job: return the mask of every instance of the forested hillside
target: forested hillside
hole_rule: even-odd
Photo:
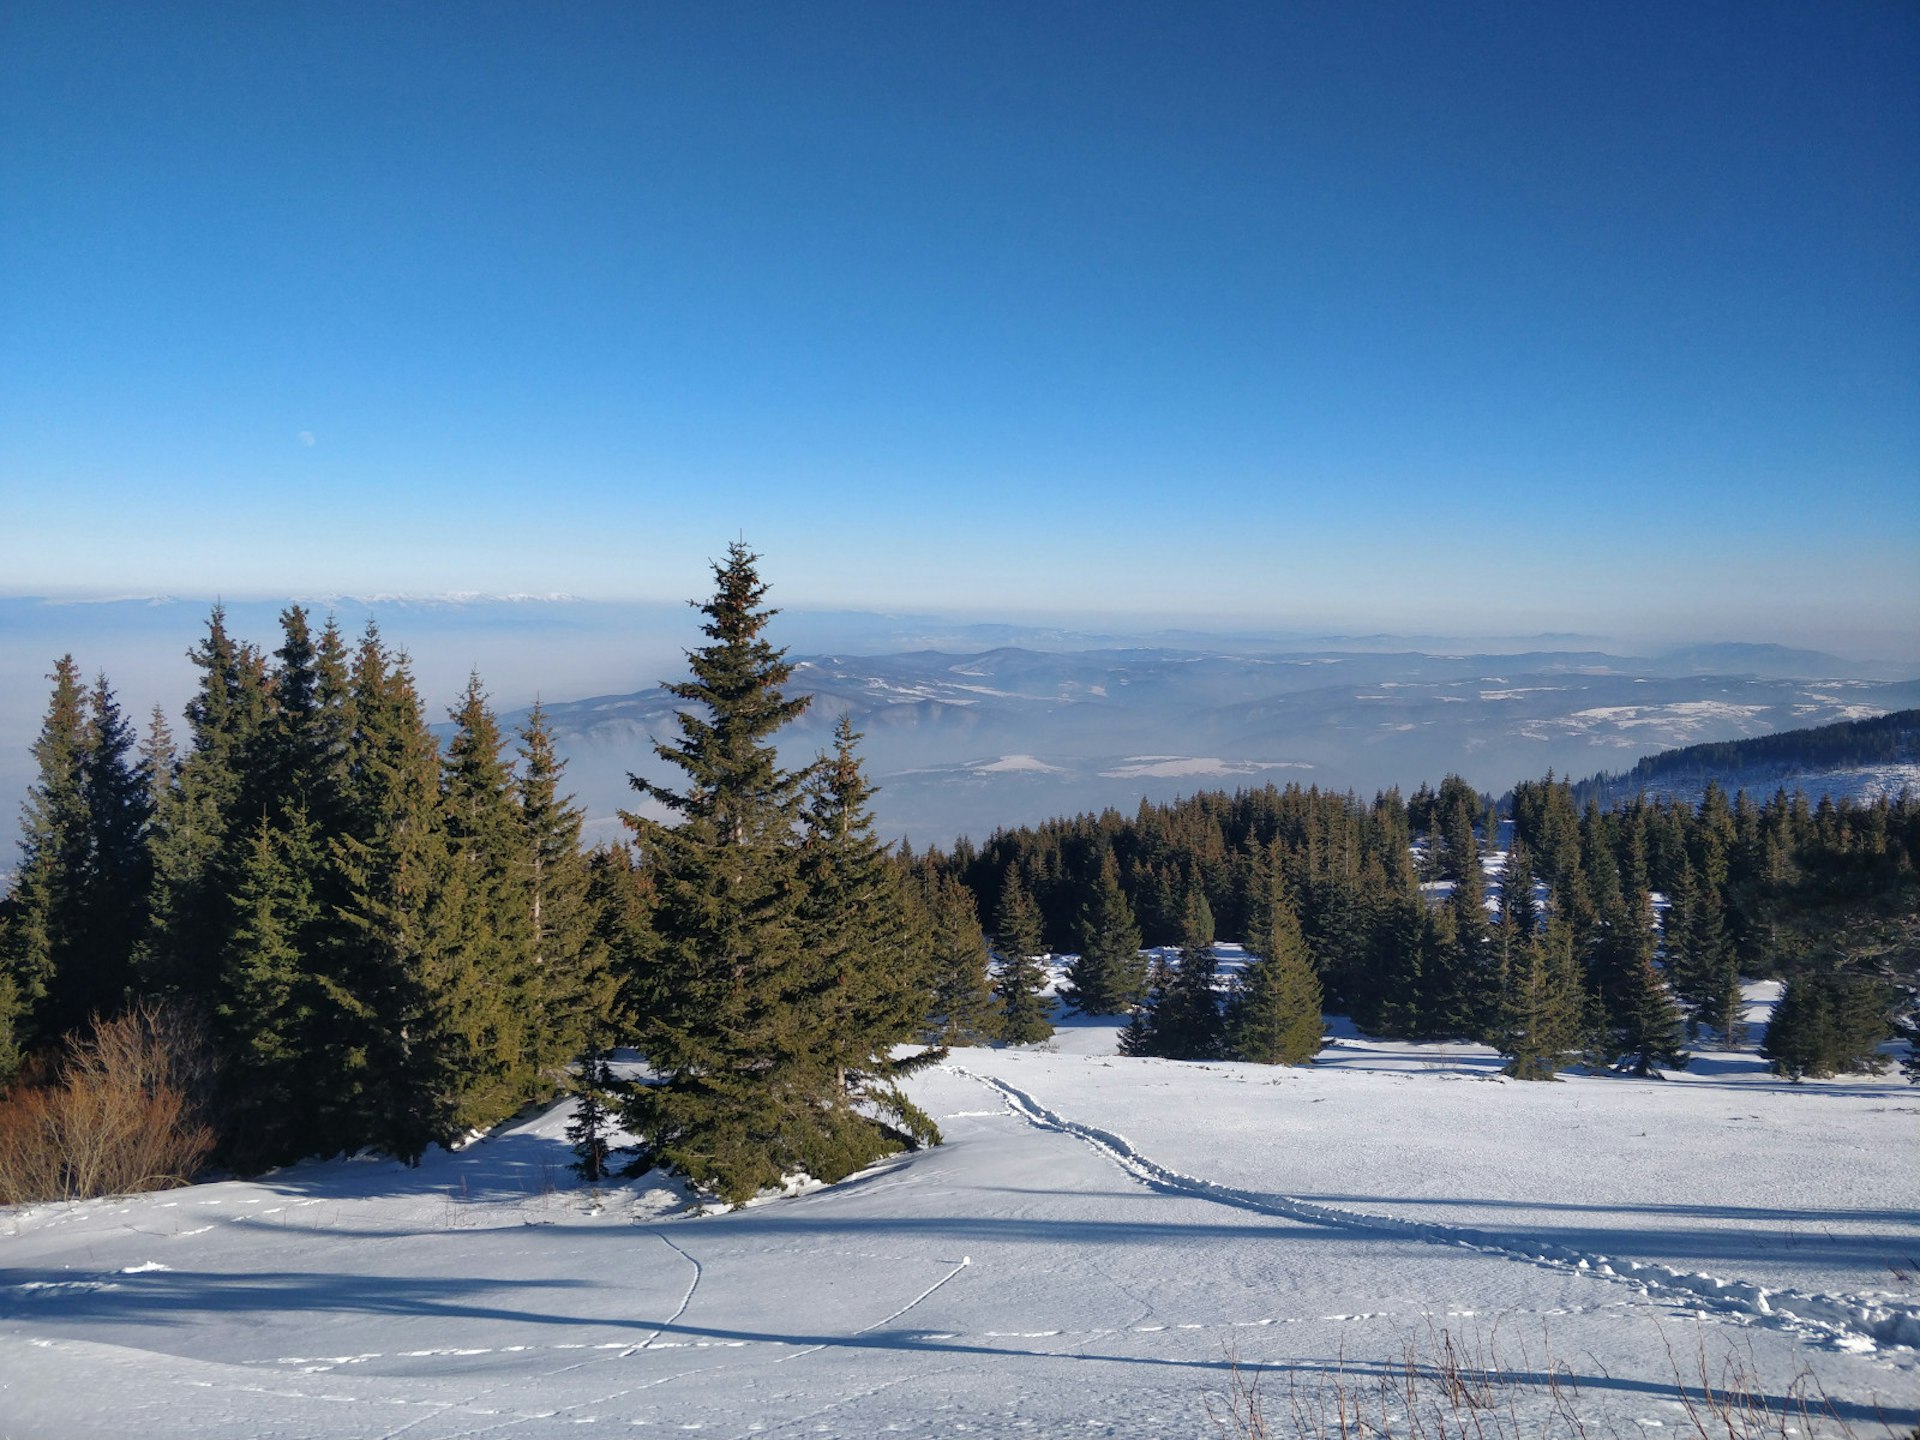
[[[16,878],[0,909],[0,1158],[75,1119],[78,1087],[120,1040],[145,1049],[139,1104],[167,1092],[190,1159],[249,1172],[298,1157],[376,1148],[409,1160],[569,1088],[624,1116],[647,1162],[668,1165],[735,1202],[795,1171],[830,1180],[939,1134],[896,1083],[947,1045],[1044,1040],[1056,1014],[1044,954],[1071,955],[1060,1000],[1083,1014],[1129,1016],[1122,1045],[1130,1054],[1304,1064],[1317,1052],[1329,1009],[1379,1036],[1485,1040],[1528,1080],[1584,1063],[1650,1074],[1685,1064],[1690,1036],[1740,1042],[1742,976],[1788,980],[1765,1053],[1791,1076],[1868,1066],[1912,1002],[1920,921],[1920,800],[1705,794],[1699,804],[1639,797],[1605,810],[1560,780],[1523,783],[1500,805],[1453,776],[1405,797],[1266,786],[998,831],[982,846],[890,851],[876,838],[856,731],[844,716],[813,763],[783,767],[774,740],[809,703],[784,691],[794,668],[771,642],[756,558],[736,545],[722,564],[661,761],[680,782],[633,781],[669,818],[628,815],[629,839],[588,850],[541,712],[506,737],[475,675],[440,746],[431,737],[408,665],[370,625],[356,645],[290,607],[272,653],[230,634],[217,608],[193,657],[201,677],[178,743],[158,711],[139,742],[104,676],[88,687],[71,657],[55,664]],[[1779,742],[1824,755],[1884,753],[1911,721]],[[600,1058],[612,1044],[635,1044],[652,1068],[645,1084],[614,1085]],[[1240,938],[1252,962],[1229,980],[1215,974],[1215,938]],[[72,1188],[72,1166],[57,1157],[46,1185]]]
[[[1753,788],[1773,782],[1792,788],[1830,790],[1834,779],[1862,773],[1861,779],[1893,794],[1920,775],[1920,710],[1907,709],[1880,716],[1839,722],[1744,739],[1691,745],[1643,757],[1627,772],[1598,774],[1573,786],[1576,802],[1584,806],[1590,798],[1604,805],[1617,798],[1644,792],[1670,795],[1702,791],[1710,781],[1726,789]]]

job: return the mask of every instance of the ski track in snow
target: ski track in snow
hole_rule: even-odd
[[[620,1358],[626,1358],[639,1351],[650,1348],[663,1332],[678,1322],[689,1306],[704,1274],[703,1268],[697,1259],[663,1233],[655,1229],[654,1236],[687,1261],[694,1271],[690,1282],[677,1308],[646,1340],[623,1351]]]
[[[1302,1222],[1456,1247],[1554,1270],[1623,1283],[1650,1297],[1687,1305],[1741,1324],[1761,1324],[1793,1332],[1839,1350],[1866,1352],[1887,1348],[1920,1350],[1920,1306],[1883,1303],[1863,1297],[1808,1294],[1698,1273],[1690,1274],[1655,1263],[1621,1260],[1513,1236],[1328,1206],[1281,1194],[1241,1190],[1178,1172],[1149,1159],[1117,1133],[1069,1119],[1039,1102],[1034,1096],[996,1077],[949,1065],[941,1068],[1001,1093],[1017,1116],[1033,1126],[1073,1137],[1105,1156],[1147,1187]]]

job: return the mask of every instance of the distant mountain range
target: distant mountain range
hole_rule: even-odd
[[[1361,792],[1436,781],[1451,771],[1492,792],[1546,772],[1588,776],[1666,749],[1879,715],[1920,705],[1920,662],[1866,662],[1777,645],[1705,644],[1635,657],[1596,637],[1205,634],[1128,621],[1095,628],[954,621],[931,615],[783,611],[773,630],[798,663],[794,684],[818,700],[784,742],[789,764],[823,750],[842,711],[862,730],[882,833],[926,844],[1065,814],[1224,787],[1293,781]],[[677,674],[696,627],[686,605],[466,595],[317,600],[309,609],[335,615],[351,635],[375,617],[388,643],[409,650],[430,715],[443,716],[476,668],[505,712],[542,693],[571,763],[570,785],[593,813],[593,834],[617,833],[616,809],[636,801],[625,776],[636,769],[664,782],[649,740],[673,735],[673,701],[651,682]],[[133,598],[83,603],[0,596],[0,871],[12,862],[18,805],[34,775],[29,748],[46,709],[46,672],[69,650],[88,676],[103,670],[136,720],[157,700],[176,723],[195,679],[184,653],[204,634],[207,599]],[[271,651],[283,600],[245,600],[227,606],[231,631]]]
[[[1714,673],[1715,646],[1642,660],[1583,650],[1496,655],[1342,652],[1278,655],[1138,648],[1045,652],[1025,648],[797,657],[791,690],[815,697],[810,711],[782,737],[783,758],[793,765],[824,749],[840,714],[852,716],[870,776],[882,787],[874,805],[883,834],[945,844],[963,832],[982,839],[996,827],[1215,788],[1294,782],[1368,793],[1390,786],[1411,787],[1455,773],[1493,792],[1547,772],[1588,775],[1614,760],[1693,743],[1755,736],[1920,706],[1920,681],[1850,678],[1845,663],[1807,652],[1742,646],[1740,672]],[[629,770],[671,785],[678,777],[654,758],[649,740],[674,736],[674,699],[658,688],[547,706],[578,796],[603,820],[632,799]]]

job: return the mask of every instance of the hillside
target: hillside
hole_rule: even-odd
[[[1120,1059],[1109,1023],[1078,1024],[1037,1050],[968,1050],[912,1083],[949,1141],[829,1189],[703,1216],[657,1175],[595,1191],[568,1175],[561,1110],[530,1117],[457,1154],[433,1151],[417,1171],[373,1159],[300,1165],[251,1182],[4,1213],[8,1268],[0,1289],[0,1408],[11,1440],[117,1433],[210,1440],[327,1436],[431,1440],[651,1433],[1197,1436],[1214,1434],[1234,1361],[1263,1375],[1271,1419],[1336,1381],[1373,1402],[1383,1365],[1451,1342],[1511,1371],[1562,1366],[1596,1435],[1685,1426],[1673,1380],[1737,1364],[1778,1404],[1797,1376],[1826,1390],[1863,1440],[1920,1420],[1920,1302],[1910,1257],[1920,1252],[1920,1104],[1894,1079],[1780,1084],[1748,1053],[1707,1052],[1669,1082],[1588,1076],[1549,1086],[1501,1082],[1496,1057],[1475,1047],[1370,1042],[1343,1030],[1310,1070]],[[1544,1390],[1520,1383],[1499,1391],[1530,1424],[1550,1407]]]
[[[1778,789],[1800,790],[1815,798],[1824,795],[1870,798],[1881,793],[1896,794],[1904,787],[1920,787],[1920,709],[1907,709],[1880,716],[1848,720],[1737,740],[1701,743],[1643,757],[1628,771],[1595,775],[1573,787],[1582,807],[1591,798],[1605,807],[1636,794],[1694,800],[1712,781],[1731,794],[1743,789],[1762,796]]]

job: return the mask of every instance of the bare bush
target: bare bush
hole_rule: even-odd
[[[1343,1356],[1330,1373],[1311,1380],[1289,1373],[1287,1433],[1305,1440],[1623,1440],[1618,1429],[1583,1393],[1570,1367],[1547,1356],[1533,1367],[1523,1352],[1519,1369],[1501,1363],[1494,1338],[1430,1330],[1425,1346],[1408,1340],[1399,1355],[1381,1364],[1349,1369]],[[1684,1365],[1669,1346],[1673,1400],[1685,1416],[1679,1434],[1698,1440],[1856,1440],[1857,1432],[1808,1371],[1798,1375],[1778,1394],[1769,1395],[1750,1351],[1729,1350],[1717,1365],[1702,1346],[1693,1363]],[[1211,1400],[1206,1410],[1218,1433],[1236,1440],[1271,1440],[1283,1428],[1268,1417],[1260,1388],[1261,1372],[1244,1366],[1229,1352],[1229,1385],[1222,1412]],[[1920,1440],[1920,1434],[1887,1428],[1901,1440]]]
[[[203,1117],[201,1102],[210,1082],[204,1037],[198,1026],[184,1016],[156,1006],[137,1008],[112,1020],[96,1021],[90,1034],[72,1038],[57,1073],[17,1084],[0,1102],[0,1203],[28,1203],[166,1188],[189,1182],[214,1148],[214,1133]]]

